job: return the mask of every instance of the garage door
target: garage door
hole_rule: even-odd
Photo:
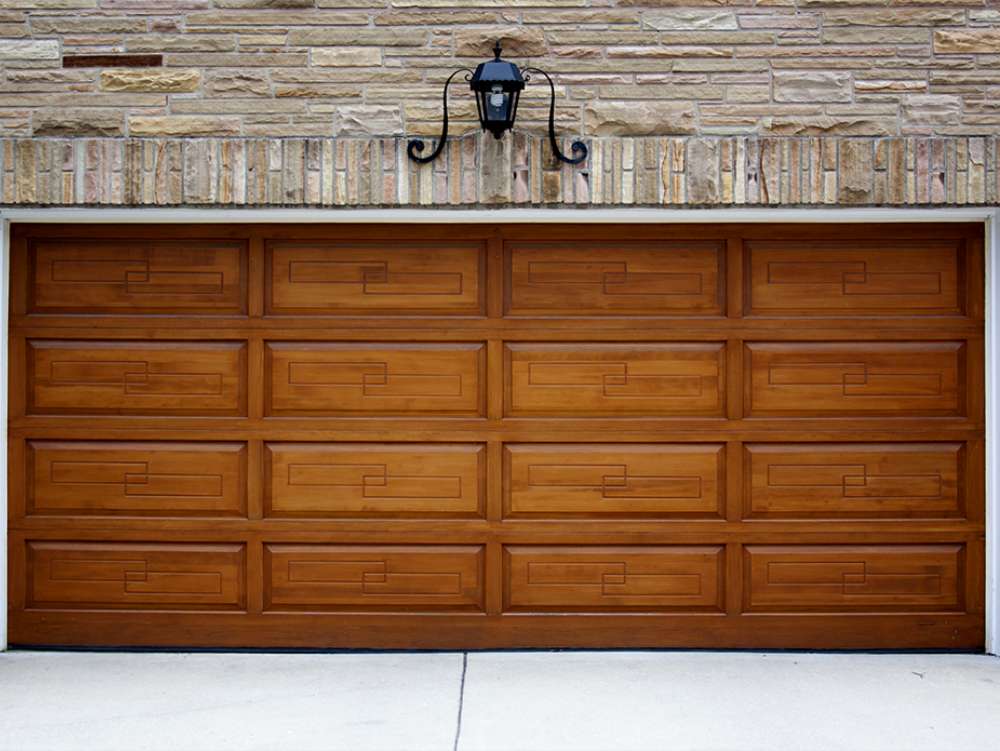
[[[447,648],[581,646],[982,648],[984,627],[984,456],[983,253],[981,225],[363,226],[15,226],[13,235],[9,485],[11,641],[21,645]]]

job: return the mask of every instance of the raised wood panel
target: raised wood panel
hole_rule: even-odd
[[[119,542],[88,543],[29,541],[26,546],[28,572],[27,583],[27,608],[39,609],[243,610],[246,602],[245,552],[242,544],[192,544],[172,543],[136,544]]]
[[[746,485],[747,512],[749,517],[800,518],[938,517],[960,515],[963,510],[963,477],[964,447],[955,443],[925,444],[750,444],[745,447],[747,460]]]
[[[266,347],[269,394],[268,414],[279,416],[412,415],[475,416],[482,413],[484,399],[485,348],[483,344],[406,344],[269,342]]]
[[[246,242],[194,239],[182,241],[159,240],[137,237],[126,241],[100,238],[33,241],[29,247],[31,272],[30,311],[39,313],[220,314],[246,313]]]
[[[961,313],[963,300],[961,271],[964,241],[899,243],[863,241],[765,241],[756,240],[746,244],[749,261],[749,311],[760,315],[933,315]]]
[[[265,514],[274,517],[481,517],[485,511],[485,449],[479,444],[293,444],[271,443],[266,446]]]
[[[475,545],[302,545],[266,544],[265,549],[265,608],[269,610],[344,610],[359,611],[378,610],[401,611],[453,610],[481,610],[483,603],[483,547]]]
[[[963,382],[966,348],[961,342],[919,342],[765,343],[747,343],[747,392],[750,414],[754,416],[774,415],[817,416],[830,415],[939,416],[964,414],[965,404]]]
[[[197,415],[239,415],[246,412],[246,345],[241,342],[63,341],[59,340],[30,340],[28,344],[28,412],[40,414]]]
[[[395,241],[390,243],[296,242],[274,241],[269,243],[268,312],[276,315],[378,313],[482,314],[482,243],[411,243]]]
[[[715,611],[722,607],[724,593],[723,578],[724,549],[716,546],[686,547],[650,546],[543,546],[513,545],[505,547],[506,610],[540,612],[606,611],[635,612],[666,611]]]
[[[27,446],[27,511],[29,515],[71,514],[75,515],[198,516],[206,515],[241,516],[246,515],[246,445],[242,443],[221,443],[114,441],[28,441]]]
[[[547,314],[574,315],[632,314],[637,315],[720,315],[723,309],[721,261],[723,242],[694,240],[683,242],[634,243],[624,242],[571,242],[557,243],[513,242],[506,246],[507,280],[507,313],[511,315]]]
[[[723,513],[723,446],[711,444],[670,445],[574,444],[508,444],[505,448],[505,470],[504,481],[505,517],[586,517],[719,518]]]
[[[963,606],[964,550],[963,545],[828,545],[818,546],[780,545],[751,545],[744,548],[746,610],[750,612],[816,612],[961,610]]]
[[[724,398],[724,344],[641,343],[627,344],[554,343],[550,344],[510,343],[506,353],[509,385],[507,413],[511,416],[544,415],[560,416],[721,415]]]

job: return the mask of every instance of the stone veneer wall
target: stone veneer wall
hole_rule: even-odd
[[[645,135],[993,135],[1000,126],[1000,2],[996,0],[0,0],[0,130],[10,136],[231,136],[278,137],[383,136],[438,132],[441,86],[451,69],[487,58],[494,39],[501,38],[512,60],[549,69],[558,84],[558,125],[568,133],[592,136]],[[543,82],[530,84],[522,105],[520,126],[536,133],[547,117],[548,93]],[[455,133],[475,127],[474,104],[458,85],[453,96]]]
[[[955,205],[996,204],[1000,198],[999,137],[796,138],[724,137],[589,138],[590,160],[578,167],[554,164],[544,138],[521,133],[496,142],[491,136],[469,136],[451,141],[437,162],[420,167],[406,158],[406,139],[295,138],[107,139],[3,139],[0,143],[0,204],[15,205],[429,206],[584,205]]]
[[[1000,126],[1000,0],[0,0],[0,205],[214,205],[371,206],[626,205],[935,205],[994,204],[1000,196],[997,148]],[[452,134],[459,135],[436,164],[420,167],[405,159],[406,138],[439,133],[442,83],[453,68],[480,62],[499,37],[511,60],[548,69],[556,80],[559,136],[586,138],[592,157],[578,169],[553,163],[543,136],[548,113],[548,88],[536,80],[524,93],[516,133],[499,143],[476,134],[475,105],[461,83],[451,93]]]

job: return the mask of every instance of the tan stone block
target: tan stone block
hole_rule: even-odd
[[[132,68],[128,69],[105,70],[101,72],[100,89],[107,91],[166,92],[190,92],[197,91],[201,82],[201,73],[197,70]]]
[[[36,10],[83,9],[97,7],[97,0],[0,0],[0,9],[7,8],[12,8]]]
[[[146,31],[147,25],[145,19],[124,17],[108,17],[90,18],[78,16],[56,16],[52,17],[32,17],[31,22],[32,34],[90,34],[113,33],[142,33]]]
[[[295,46],[418,46],[426,44],[428,37],[428,31],[421,29],[395,29],[391,28],[371,29],[336,28],[316,28],[312,29],[292,29],[288,35],[288,44]]]
[[[608,86],[600,87],[599,95],[601,99],[617,100],[622,99],[644,99],[667,100],[675,99],[690,100],[720,100],[724,97],[726,89],[722,85],[706,84],[696,84],[672,83],[668,85]]]
[[[731,85],[726,87],[725,97],[728,101],[746,103],[752,103],[767,102],[770,97],[770,87],[766,85],[750,85],[743,84],[739,85]]]
[[[768,71],[771,66],[767,60],[740,59],[711,59],[701,58],[699,59],[680,59],[672,62],[672,71],[677,72],[714,72],[719,71],[745,73]]]
[[[33,40],[11,39],[0,39],[0,62],[18,60],[54,60],[59,58],[59,42],[55,40]]]
[[[187,27],[210,26],[232,27],[242,26],[265,29],[271,26],[277,26],[285,28],[296,26],[334,26],[367,25],[369,18],[368,13],[352,11],[294,11],[278,13],[258,13],[227,10],[191,13],[186,16]]]
[[[347,105],[339,107],[334,113],[332,134],[338,136],[375,135],[399,135],[402,131],[402,119],[400,107],[396,105]]]
[[[747,45],[774,44],[776,37],[774,33],[758,31],[699,31],[665,32],[660,35],[660,44],[665,45]]]
[[[889,27],[912,26],[959,25],[964,24],[964,12],[960,10],[895,8],[886,10],[828,10],[823,13],[824,27],[835,26],[878,26]]]
[[[240,120],[236,117],[168,115],[164,116],[130,116],[128,120],[129,133],[133,136],[213,136],[236,135],[240,134]]]
[[[661,31],[680,30],[702,30],[706,29],[723,30],[734,30],[738,28],[736,14],[727,10],[680,8],[666,10],[652,10],[644,12],[642,18],[644,25]]]
[[[242,68],[268,68],[303,67],[308,64],[308,56],[305,52],[299,53],[269,53],[223,54],[188,53],[169,53],[165,58],[165,64],[170,67],[188,67],[192,66],[209,67]]]
[[[207,93],[218,96],[243,96],[248,95],[265,96],[271,93],[267,73],[263,71],[220,71],[210,73],[205,86]]]
[[[866,80],[862,81],[856,81],[854,87],[856,92],[861,93],[900,93],[925,91],[927,87],[927,83],[922,80]]]
[[[652,45],[657,43],[658,37],[656,31],[627,31],[600,29],[590,29],[586,30],[562,30],[550,31],[545,35],[550,44],[615,45]]]
[[[350,98],[359,98],[364,90],[359,86],[328,84],[314,84],[284,85],[277,85],[274,89],[275,96],[279,98],[339,99]]]
[[[586,105],[584,109],[585,133],[592,136],[631,135],[692,134],[697,131],[697,118],[694,105],[662,102],[597,102]]]
[[[545,55],[547,49],[544,34],[540,28],[508,26],[506,27],[480,28],[457,28],[454,33],[455,54],[459,56],[484,57],[490,55],[494,43],[499,39],[505,56],[524,57]]]
[[[875,118],[821,115],[813,116],[787,116],[781,115],[767,118],[764,123],[764,128],[767,132],[780,135],[894,135],[896,131],[895,121],[890,118]]]
[[[995,53],[1000,53],[1000,29],[971,29],[969,30],[938,30],[934,32],[933,44],[935,53],[942,54]]]
[[[96,109],[38,108],[33,112],[32,119],[33,126],[32,131],[35,136],[121,136],[124,131],[124,113],[106,109]]]
[[[954,95],[922,94],[904,96],[900,110],[904,124],[910,128],[929,125],[956,123],[961,116],[962,108],[962,98]]]
[[[851,79],[849,74],[840,72],[798,71],[774,72],[773,80],[775,101],[782,102],[838,102],[851,100]]]
[[[285,101],[273,99],[262,100],[258,98],[222,98],[218,99],[190,98],[182,99],[178,98],[171,102],[171,114],[195,115],[206,114],[241,114],[252,116],[272,118],[276,116],[292,113],[304,113],[306,109],[306,103],[298,101]]]
[[[714,204],[719,202],[720,192],[719,175],[719,142],[714,139],[697,138],[691,140],[688,144],[687,162],[688,166],[687,175],[687,200],[692,204]]]
[[[890,27],[880,28],[834,27],[824,29],[822,39],[825,44],[928,44],[930,40],[930,33],[928,29],[915,27],[911,28]]]
[[[680,58],[731,58],[734,51],[730,48],[712,47],[653,46],[612,46],[607,49],[607,53],[610,58],[655,58],[659,59]]]
[[[376,15],[373,20],[376,26],[427,26],[474,25],[497,24],[501,17],[497,14],[489,12],[467,12],[457,11],[451,12],[391,11]]]
[[[737,14],[740,29],[818,29],[820,16],[816,14],[788,14],[771,12],[759,13],[742,13]]]
[[[127,46],[128,52],[230,52],[236,50],[236,39],[232,36],[196,34],[176,34],[172,35],[147,35],[129,40]]]
[[[315,4],[314,0],[214,0],[214,6],[221,8],[232,8],[237,9],[241,8],[262,9],[281,9],[312,8]]]
[[[376,47],[364,47],[362,48],[318,48],[311,51],[312,65],[323,67],[357,67],[382,66],[382,51]]]

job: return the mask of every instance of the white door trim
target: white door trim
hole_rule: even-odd
[[[550,209],[528,208],[481,209],[344,209],[76,208],[15,208],[0,210],[0,425],[7,426],[9,306],[9,234],[11,222],[78,223],[324,223],[377,222],[384,223],[491,223],[514,222],[555,223],[695,223],[828,222],[851,223],[884,222],[984,222],[986,244],[986,652],[1000,655],[1000,411],[1000,209],[991,207],[924,209],[896,208],[806,208],[661,209],[623,208]],[[7,430],[0,431],[0,579],[0,651],[7,647]]]

